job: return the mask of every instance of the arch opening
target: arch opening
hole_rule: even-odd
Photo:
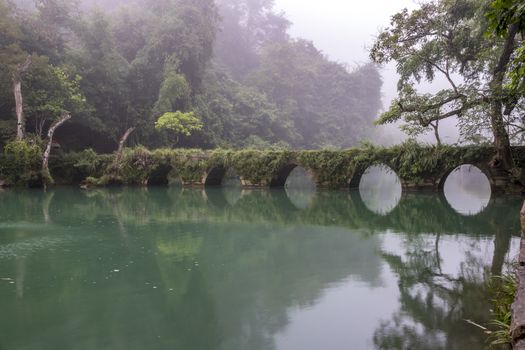
[[[270,187],[285,187],[287,179],[291,173],[297,166],[296,164],[289,164],[283,167],[275,174],[270,183]]]
[[[204,183],[205,186],[221,186],[224,176],[225,178],[226,171],[227,169],[221,166],[213,168],[212,168],[207,175],[205,180]]]
[[[359,193],[362,201],[369,210],[380,215],[385,215],[391,212],[400,202],[402,194],[402,188],[400,179],[396,173],[389,167],[383,164],[371,166],[365,170],[359,179]]]
[[[206,177],[204,184],[207,186],[234,188],[241,188],[242,186],[240,177],[233,168],[228,168],[220,166],[214,168],[210,170]]]
[[[488,176],[479,168],[471,164],[465,164],[456,168],[446,175],[442,186],[445,198],[451,207],[457,212],[462,215],[469,216],[475,215],[481,213],[489,204],[492,194],[491,183]]]
[[[172,168],[171,166],[166,164],[161,164],[163,165],[158,166],[150,175],[148,179],[148,186],[168,186],[170,183],[170,175],[172,172]]]
[[[284,188],[287,196],[291,203],[298,209],[305,209],[311,207],[314,201],[317,187],[314,179],[311,173],[304,168],[297,165],[289,174],[286,180]]]

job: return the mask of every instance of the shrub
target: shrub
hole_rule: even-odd
[[[489,289],[492,295],[492,311],[493,318],[490,324],[494,330],[489,332],[489,336],[488,340],[490,348],[497,348],[502,345],[510,346],[512,340],[511,337],[510,331],[512,312],[512,305],[517,292],[518,283],[516,271],[518,266],[515,266],[508,272],[501,276],[494,276],[489,283]]]
[[[25,186],[38,186],[42,184],[42,176],[41,172],[42,160],[42,148],[36,143],[31,143],[27,141],[12,141],[5,145],[3,153],[3,158],[0,164],[0,175],[7,184]]]

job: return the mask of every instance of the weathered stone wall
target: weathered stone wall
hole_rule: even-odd
[[[225,150],[221,149],[213,150],[164,149],[150,150],[140,147],[125,150],[123,157],[117,168],[109,168],[107,164],[113,164],[113,155],[98,155],[91,151],[85,151],[74,154],[55,155],[51,160],[51,174],[59,184],[74,184],[81,181],[85,184],[100,185],[160,185],[176,180],[186,186],[219,185],[226,170],[232,170],[239,176],[244,188],[279,187],[284,185],[289,174],[297,166],[303,167],[311,176],[319,188],[346,189],[359,186],[361,177],[368,167],[381,164],[390,167],[399,177],[404,191],[441,190],[448,175],[457,167],[464,164],[474,165],[486,174],[492,186],[492,191],[501,193],[520,192],[524,189],[509,174],[490,165],[495,153],[494,148],[483,146],[455,147],[451,146],[436,147],[421,145],[411,141],[389,148],[370,146],[345,150],[295,151],[287,150]],[[23,185],[25,177],[20,175],[38,175],[34,169],[27,169],[0,157],[0,179],[9,180],[8,184]],[[519,166],[525,164],[525,148],[514,148],[513,153]]]

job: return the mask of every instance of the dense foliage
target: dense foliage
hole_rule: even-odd
[[[365,65],[352,71],[340,64],[331,62],[309,42],[290,38],[287,32],[289,21],[274,11],[272,1],[236,0],[189,0],[79,1],[57,0],[0,0],[0,147],[15,135],[16,124],[13,86],[14,76],[21,80],[26,133],[43,137],[55,118],[66,109],[73,117],[57,131],[55,138],[64,149],[79,150],[91,147],[100,152],[114,152],[121,136],[131,127],[137,127],[129,141],[151,147],[173,146],[173,134],[156,130],[154,122],[167,113],[195,113],[204,124],[191,133],[179,132],[178,146],[207,148],[255,146],[265,148],[278,144],[282,147],[318,148],[324,146],[345,147],[354,145],[369,135],[380,105],[381,78],[374,65]]]
[[[498,36],[494,34],[489,22],[491,11],[500,11],[502,4],[521,3],[521,1],[495,1],[491,9],[492,1],[466,0],[445,1],[433,0],[423,3],[414,11],[403,10],[392,17],[391,26],[380,33],[371,52],[371,57],[376,63],[396,62],[400,79],[398,84],[399,96],[378,121],[382,124],[404,121],[403,127],[409,134],[416,135],[434,128],[439,142],[438,126],[441,120],[456,117],[464,140],[478,142],[484,139],[494,141],[497,152],[494,163],[508,171],[514,166],[510,152],[510,139],[520,141],[523,137],[523,93],[515,89],[509,89],[507,85],[508,75],[514,71],[512,60],[519,52],[515,49],[524,43],[514,19],[508,21],[512,24],[508,31],[498,28]],[[434,93],[422,93],[420,85],[423,81],[434,83],[439,77],[448,82],[448,86]]]
[[[208,184],[207,178],[215,173],[219,184],[228,170],[240,177],[246,187],[262,187],[283,186],[290,172],[298,165],[309,172],[317,186],[321,188],[346,189],[358,185],[362,174],[372,165],[386,165],[400,177],[403,186],[437,191],[443,184],[448,174],[462,164],[473,164],[479,167],[490,177],[489,163],[495,152],[495,148],[484,146],[456,147],[452,146],[424,146],[411,141],[389,148],[366,145],[364,147],[338,151],[334,150],[305,151],[244,149],[238,150],[217,149],[213,150],[170,148],[150,150],[142,146],[125,149],[118,167],[114,167],[114,157],[110,155],[98,155],[92,149],[76,153],[57,153],[51,158],[50,171],[57,184],[76,184],[83,183],[87,186],[125,185],[165,185],[176,183],[191,186],[203,186]],[[12,142],[5,150],[0,163],[5,164],[0,170],[0,178],[8,179],[10,184],[31,184],[28,179],[38,179],[40,175],[38,165],[41,160],[40,148],[36,145],[32,146],[24,142]],[[525,149],[515,147],[516,163],[521,165],[525,158]],[[519,191],[519,186],[512,188],[512,180],[504,186],[495,189],[499,191]]]

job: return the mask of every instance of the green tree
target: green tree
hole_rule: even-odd
[[[50,64],[46,58],[42,57],[37,57],[33,59],[33,68],[27,77],[24,87],[26,91],[26,113],[28,124],[32,124],[31,130],[40,138],[45,134],[47,128],[63,111],[68,111],[76,115],[80,115],[89,111],[85,98],[80,90],[80,86],[82,78],[79,75],[72,72],[70,67],[64,66],[55,66]]]
[[[276,14],[273,10],[274,0],[218,0],[217,5],[222,18],[221,29],[218,33],[215,48],[217,61],[226,67],[235,79],[241,80],[252,70],[257,68],[260,63],[260,51],[265,45],[270,44],[285,43],[288,39],[287,30],[291,23],[281,14]]]
[[[86,109],[86,101],[80,90],[80,82],[81,78],[77,75],[72,77],[64,68],[59,67],[49,66],[48,70],[54,81],[52,87],[48,90],[50,94],[44,98],[40,104],[34,104],[37,110],[44,115],[49,115],[52,121],[47,131],[47,135],[46,146],[44,150],[42,164],[42,172],[44,181],[44,185],[48,183],[54,183],[53,179],[49,170],[49,159],[52,148],[54,133],[60,127],[67,121],[72,118],[72,114]]]
[[[198,140],[199,144],[214,146],[218,145],[224,147],[241,147],[245,145],[248,138],[256,136],[263,139],[272,144],[282,140],[290,140],[291,125],[287,124],[281,112],[275,104],[271,102],[267,96],[254,87],[248,87],[236,81],[218,67],[215,66],[206,73],[203,88],[203,92],[195,98],[195,110],[205,123],[202,134],[203,138]]]
[[[491,5],[491,10],[486,14],[490,24],[489,30],[494,34],[500,37],[504,38],[516,30],[522,33],[525,31],[525,3],[517,0],[494,0]],[[508,71],[510,81],[509,88],[520,96],[525,92],[525,46],[523,40],[516,50],[513,62]]]
[[[174,112],[168,112],[164,114],[159,118],[155,124],[155,128],[158,130],[168,130],[172,132],[176,135],[176,139],[175,144],[178,144],[180,135],[188,137],[195,131],[201,130],[203,126],[201,121],[193,112],[189,112],[185,113],[180,111]]]
[[[169,71],[161,85],[158,98],[153,108],[153,114],[158,116],[173,110],[187,110],[191,105],[191,87],[184,76],[185,75],[180,74],[175,71]]]
[[[296,147],[307,148],[318,148],[327,146],[346,147],[357,145],[362,139],[367,137],[381,105],[380,93],[382,81],[375,65],[365,65],[356,69],[352,72],[340,64],[328,61],[324,55],[310,42],[302,40],[266,46],[262,55],[260,67],[252,72],[247,81],[268,96],[270,100],[276,104],[281,114],[280,122],[291,127],[291,139],[283,139]]]
[[[14,100],[16,117],[17,119],[16,136],[18,140],[22,140],[25,135],[25,120],[23,108],[22,77],[31,67],[31,54],[24,50],[23,45],[24,36],[20,25],[15,18],[13,8],[4,0],[0,0],[0,60],[2,64],[0,68],[0,80],[3,86],[11,86],[7,89],[13,96],[8,100]]]
[[[44,135],[69,98],[52,70],[58,68],[65,71],[87,101],[81,111],[71,110],[75,117],[57,135],[63,148],[76,150],[91,147],[100,152],[111,152],[117,147],[117,160],[129,136],[133,133],[133,142],[153,147],[162,147],[169,143],[168,133],[157,133],[153,124],[165,113],[175,111],[194,111],[203,121],[202,131],[181,139],[181,146],[210,148],[219,146],[238,147],[254,143],[272,145],[282,142],[297,147],[350,146],[367,136],[380,105],[381,80],[375,66],[367,65],[350,72],[347,67],[330,61],[309,42],[291,40],[287,32],[290,23],[282,14],[275,11],[272,0],[137,0],[133,1],[85,0],[18,0],[14,1],[0,0],[0,126],[1,139],[11,138],[16,130],[15,115],[19,121],[18,135],[31,134]]]
[[[77,142],[84,143],[83,138],[90,135],[82,130],[94,130],[102,134],[110,145],[102,148],[110,151],[129,127],[136,127],[142,120],[142,110],[136,109],[129,84],[131,77],[131,67],[124,57],[117,52],[115,41],[111,31],[110,19],[100,12],[94,12],[85,22],[79,25],[79,47],[72,51],[72,64],[79,68],[79,73],[83,78],[81,82],[81,88],[88,102],[93,108],[93,113],[75,121],[78,138]]]
[[[480,126],[486,125],[492,135],[497,153],[493,161],[494,166],[510,171],[514,166],[510,148],[510,143],[506,119],[515,110],[504,87],[504,75],[508,68],[517,38],[516,31],[510,31],[503,40],[493,37],[487,38],[485,34],[488,24],[485,17],[488,1],[470,0],[459,0],[453,1],[436,0],[421,4],[420,8],[410,12],[406,9],[392,16],[391,26],[380,33],[371,51],[371,58],[378,63],[396,62],[400,79],[398,83],[399,97],[395,99],[387,112],[378,120],[379,125],[403,120],[409,132],[418,133],[444,119],[457,116],[464,137],[469,138],[484,133]],[[423,81],[433,82],[438,75],[446,79],[450,86],[434,94],[423,94],[418,91],[418,84]]]

